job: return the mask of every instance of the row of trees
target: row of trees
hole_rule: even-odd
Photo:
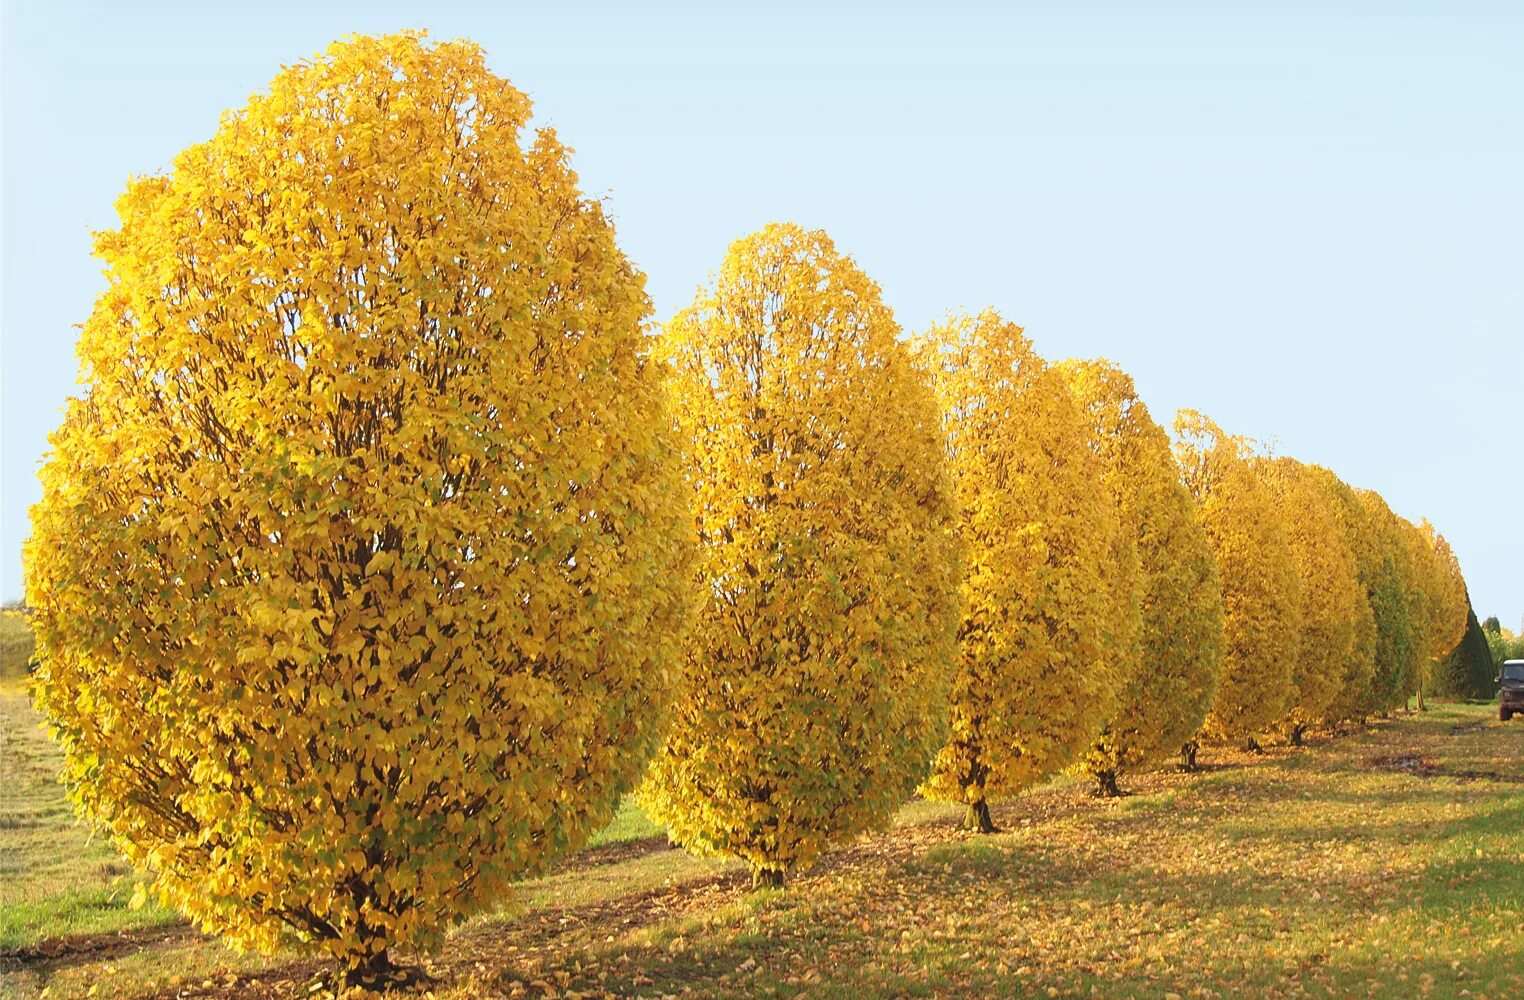
[[[775,884],[830,845],[882,825],[912,791],[967,805],[970,824],[992,830],[989,802],[1072,767],[1114,792],[1118,778],[1209,739],[1247,739],[1386,712],[1424,689],[1430,663],[1461,637],[1465,587],[1444,539],[1320,468],[1266,455],[1197,414],[1180,414],[1173,445],[1120,370],[1104,362],[1045,363],[1017,326],[991,312],[955,317],[907,340],[869,278],[822,233],[776,224],[733,244],[713,282],[653,340],[644,334],[650,305],[601,208],[579,194],[563,148],[547,129],[521,144],[530,105],[468,45],[405,35],[351,39],[283,73],[165,176],[134,181],[119,205],[122,227],[97,239],[110,282],[79,338],[88,394],[70,403],[46,465],[25,561],[40,661],[35,694],[64,748],[70,792],[175,906],[242,946],[303,942],[327,951],[360,979],[387,974],[389,945],[423,945],[589,837],[632,788],[684,846],[746,859],[762,883]]]

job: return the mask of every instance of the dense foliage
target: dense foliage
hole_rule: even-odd
[[[1361,716],[1387,712],[1402,705],[1416,687],[1419,664],[1418,630],[1423,622],[1415,616],[1413,606],[1413,552],[1404,535],[1403,523],[1379,495],[1369,490],[1358,490],[1356,494],[1365,519],[1365,530],[1370,532],[1375,554],[1367,576],[1363,576],[1376,625],[1376,639],[1371,682],[1361,706]]]
[[[1304,595],[1286,514],[1250,463],[1247,443],[1224,433],[1214,422],[1198,413],[1183,410],[1176,417],[1177,452],[1185,482],[1198,501],[1200,518],[1216,554],[1224,601],[1224,658],[1217,698],[1201,730],[1210,739],[1252,741],[1284,717],[1294,702],[1293,676],[1299,652]]]
[[[135,179],[119,203],[121,227],[96,239],[109,281],[79,339],[86,394],[70,403],[45,468],[26,553],[26,585],[42,663],[36,695],[65,751],[72,796],[152,878],[155,891],[207,929],[254,948],[307,942],[367,976],[385,969],[388,945],[427,943],[599,829],[654,749],[677,665],[677,628],[687,582],[680,484],[656,368],[645,359],[643,278],[622,255],[600,206],[579,196],[565,150],[548,130],[522,142],[530,104],[467,43],[434,45],[405,34],[349,40],[283,72],[205,142],[183,151],[169,175]]]
[[[921,777],[941,732],[956,620],[958,556],[935,406],[874,283],[821,232],[774,224],[731,245],[715,284],[665,327],[660,351],[674,369],[673,404],[686,441],[700,547],[697,576],[703,603],[686,649],[689,683],[641,794],[652,811],[685,846],[746,859],[759,881],[778,883],[789,868],[809,865],[823,848],[884,824]]]
[[[1376,656],[1379,638],[1374,602],[1383,585],[1385,569],[1380,546],[1365,508],[1354,490],[1327,469],[1319,466],[1305,466],[1306,470],[1330,499],[1333,516],[1339,528],[1339,541],[1350,553],[1354,562],[1358,596],[1353,609],[1351,645],[1342,665],[1341,679],[1324,711],[1323,721],[1334,724],[1358,721],[1372,712],[1373,685],[1377,672]],[[1338,670],[1339,664],[1329,664],[1329,669]]]
[[[1457,560],[1446,539],[1425,518],[1416,525],[1405,522],[1409,543],[1415,549],[1416,585],[1423,595],[1422,603],[1424,611],[1420,650],[1420,662],[1415,690],[1421,707],[1425,690],[1433,688],[1435,672],[1441,661],[1460,644],[1466,632],[1469,609],[1469,600]]]
[[[1492,616],[1482,622],[1482,629],[1495,665],[1499,665],[1507,659],[1524,659],[1524,634],[1516,635],[1503,628],[1496,616]]]
[[[1358,608],[1366,601],[1359,585],[1355,557],[1340,524],[1337,502],[1315,471],[1289,457],[1255,461],[1256,470],[1275,498],[1277,509],[1283,515],[1299,578],[1302,598],[1297,653],[1292,665],[1291,700],[1283,723],[1295,743],[1308,725],[1326,718],[1341,688],[1348,680],[1346,665],[1354,654]]]
[[[923,790],[932,797],[969,805],[968,823],[990,830],[988,799],[1017,792],[1071,764],[1096,736],[1118,700],[1119,663],[1109,655],[1108,643],[1119,635],[1130,585],[1117,566],[1119,521],[1103,482],[1105,466],[1090,444],[1089,422],[1074,401],[1063,378],[1038,356],[1020,328],[987,310],[976,316],[954,316],[921,337],[919,356],[940,401],[959,529],[966,553],[958,658],[952,686],[949,734]]]
[[[1489,700],[1495,696],[1497,667],[1493,660],[1487,637],[1473,611],[1468,610],[1467,626],[1461,642],[1436,665],[1433,672],[1432,693],[1436,698],[1462,700]]]
[[[1195,502],[1179,476],[1168,437],[1137,396],[1131,377],[1105,361],[1068,361],[1059,366],[1084,414],[1090,419],[1092,438],[1106,468],[1103,480],[1117,512],[1123,538],[1131,542],[1137,564],[1139,617],[1135,642],[1124,645],[1113,639],[1106,654],[1118,663],[1120,694],[1114,714],[1079,762],[1104,794],[1116,794],[1118,773],[1140,769],[1173,754],[1198,731],[1215,700],[1222,660],[1223,599],[1211,542],[1197,518]]]

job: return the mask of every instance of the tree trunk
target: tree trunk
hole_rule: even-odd
[[[1180,769],[1189,772],[1198,770],[1197,755],[1199,748],[1199,743],[1193,740],[1183,744],[1180,753],[1181,758]]]
[[[342,982],[345,987],[359,987],[369,990],[379,991],[404,979],[403,970],[392,962],[388,952],[384,950],[358,960],[349,966],[343,973]]]
[[[1425,712],[1428,710],[1424,699],[1424,693],[1421,681],[1417,690],[1417,710],[1420,712]]]
[[[1096,796],[1103,798],[1112,798],[1121,797],[1122,793],[1118,785],[1116,771],[1110,769],[1093,772],[1097,782]]]
[[[1306,728],[1304,724],[1296,724],[1291,727],[1289,734],[1289,741],[1292,746],[1298,747],[1303,746],[1303,739]]]
[[[1262,753],[1262,748],[1255,737],[1251,736],[1245,739],[1244,744],[1244,748],[1245,752],[1257,754]]]
[[[784,872],[782,868],[774,867],[763,867],[759,866],[752,869],[752,886],[754,890],[766,888],[777,888],[781,889],[784,885]]]
[[[963,822],[963,828],[987,834],[999,832],[992,820],[987,800],[982,798],[968,805]]]

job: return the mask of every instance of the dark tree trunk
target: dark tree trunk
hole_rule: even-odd
[[[982,798],[968,805],[963,822],[964,829],[974,830],[980,833],[994,833],[999,832],[992,820],[987,800]]]
[[[1417,691],[1417,711],[1424,712],[1428,711],[1425,701],[1422,683],[1420,682]]]
[[[1256,754],[1262,753],[1262,748],[1255,737],[1251,736],[1245,739],[1244,744],[1244,751]]]
[[[754,867],[752,874],[752,889],[775,888],[782,888],[784,884],[784,872],[782,868],[772,867]]]
[[[1181,760],[1180,769],[1189,772],[1198,770],[1197,757],[1199,749],[1199,743],[1193,740],[1183,744],[1180,753]]]
[[[1292,746],[1298,747],[1303,746],[1303,738],[1306,730],[1306,726],[1301,724],[1292,725],[1289,735],[1289,741]]]
[[[409,979],[409,970],[393,963],[389,954],[385,949],[348,967],[344,972],[342,978],[343,986],[351,988],[358,987],[373,991],[380,991]]]
[[[1122,793],[1117,782],[1117,774],[1115,770],[1103,770],[1093,772],[1097,782],[1096,795],[1102,798],[1112,798],[1121,797]]]

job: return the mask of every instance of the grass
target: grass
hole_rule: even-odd
[[[31,945],[46,937],[67,937],[162,925],[175,919],[174,913],[151,906],[133,912],[126,906],[133,889],[129,868],[112,847],[75,820],[58,782],[59,758],[19,682],[14,677],[0,682],[0,846],[0,952]]]
[[[28,664],[33,654],[34,642],[32,633],[23,614],[16,608],[0,608],[0,688],[13,689],[19,686],[26,676]]]
[[[906,807],[890,830],[834,852],[782,892],[751,893],[740,866],[667,849],[656,826],[627,806],[594,849],[524,887],[497,912],[469,923],[424,962],[439,1000],[521,995],[866,996],[998,995],[1132,997],[1524,997],[1524,724],[1500,725],[1491,706],[1446,706],[1296,750],[1276,746],[1260,757],[1208,748],[1202,774],[1161,772],[1132,779],[1133,795],[1117,801],[1094,801],[1079,782],[1064,780],[996,808],[1001,834],[977,837],[956,829],[957,809],[918,801]],[[7,941],[31,940],[32,950],[0,962],[0,996],[163,996],[300,996],[323,964],[295,956],[239,956],[159,915],[121,910],[122,896],[83,918],[64,902],[104,855],[83,856],[83,834],[51,808],[40,784],[27,793],[36,841],[6,873],[0,915],[27,908],[34,915]],[[6,701],[7,747],[20,710]],[[11,877],[29,888],[12,897]],[[102,940],[100,928],[125,930]]]

